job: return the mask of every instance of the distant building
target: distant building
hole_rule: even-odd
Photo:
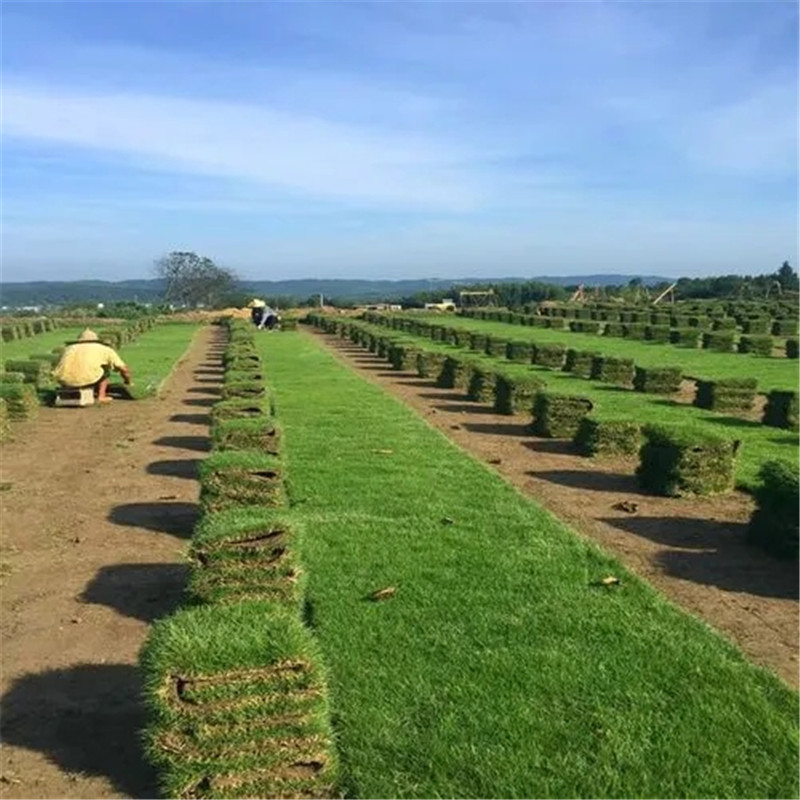
[[[447,311],[455,311],[456,307],[455,299],[447,298],[438,303],[424,303],[424,310]]]

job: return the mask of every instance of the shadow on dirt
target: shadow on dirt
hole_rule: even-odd
[[[210,397],[208,398],[196,398],[184,399],[182,402],[183,405],[197,407],[204,407],[208,408],[213,406],[218,401],[219,397]]]
[[[545,470],[543,471],[528,471],[526,474],[534,478],[573,488],[596,491],[641,495],[643,494],[637,483],[634,475],[575,470]]]
[[[204,425],[209,426],[211,419],[209,414],[188,414],[180,413],[170,416],[169,420],[173,422],[178,422],[190,424]]]
[[[185,502],[165,502],[144,502],[119,505],[114,507],[108,516],[108,520],[117,525],[128,527],[136,527],[187,539],[191,537],[194,528],[200,516],[200,508],[198,504]]]
[[[463,423],[464,429],[474,433],[497,435],[522,437],[525,436],[530,437],[530,423]]]
[[[535,453],[552,454],[576,456],[576,448],[570,440],[551,439],[543,438],[536,438],[523,444],[524,446]]]
[[[187,393],[194,394],[201,394],[212,395],[218,398],[221,394],[221,389],[217,387],[207,386],[199,386],[195,387],[191,387],[187,389]]]
[[[153,444],[200,452],[209,452],[211,448],[210,441],[207,436],[163,436],[158,439],[153,441]]]
[[[183,478],[193,480],[197,478],[197,470],[199,459],[178,459],[174,460],[168,460],[154,461],[147,465],[146,470],[148,474],[154,475]]]
[[[666,516],[662,517],[605,518],[600,520],[608,525],[678,550],[665,550],[657,555],[656,562],[668,575],[697,583],[716,586],[730,591],[745,592],[766,597],[797,598],[800,585],[796,564],[775,559],[746,544],[744,538],[748,523],[722,522],[706,519]]]
[[[29,674],[15,680],[0,701],[0,731],[4,742],[42,753],[64,772],[107,777],[120,795],[142,798],[159,797],[155,772],[144,760],[138,733],[145,725],[145,713],[141,698],[141,676],[135,666],[84,664],[65,669],[48,670],[37,674]]]
[[[165,563],[133,563],[101,567],[78,598],[82,603],[103,605],[114,609],[125,616],[135,618],[150,623],[177,610],[183,601],[189,570],[188,565]]]

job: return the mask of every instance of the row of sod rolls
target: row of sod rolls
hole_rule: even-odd
[[[592,417],[593,401],[586,397],[548,391],[537,376],[510,373],[511,367],[492,367],[470,355],[461,356],[438,349],[440,344],[407,340],[401,332],[376,333],[374,325],[357,320],[337,320],[313,313],[308,320],[323,330],[352,340],[379,353],[383,351],[396,368],[407,367],[413,353],[419,377],[436,381],[443,388],[463,388],[471,401],[493,403],[496,413],[533,412],[532,434],[543,437],[571,439],[579,453],[592,457],[616,456],[640,458],[636,473],[639,484],[645,491],[672,497],[715,495],[730,492],[734,487],[735,467],[742,443],[694,429],[671,425],[643,425],[629,420],[599,420]],[[797,503],[782,499],[797,497],[798,474],[777,464],[766,464],[760,475],[764,486],[755,495],[760,506],[751,523],[747,540],[779,557],[797,557],[798,524]],[[798,413],[797,392],[771,392],[763,421],[777,427],[796,428]],[[744,378],[738,381],[703,382],[701,393],[714,393],[712,404],[752,404],[753,382]],[[680,372],[671,368],[635,369],[634,380],[674,386],[680,382]],[[622,360],[602,360],[602,368],[618,372],[629,368]],[[583,358],[586,366],[599,363],[592,358]]]
[[[226,320],[228,340],[221,359],[224,368],[219,400],[211,409],[211,454],[200,466],[202,516],[194,531],[189,551],[190,571],[187,607],[155,624],[141,655],[149,717],[145,738],[147,754],[158,770],[164,795],[178,798],[331,797],[336,795],[337,761],[333,744],[325,670],[312,634],[303,623],[304,575],[298,552],[302,520],[288,505],[280,429],[250,325],[242,321]]]
[[[748,353],[769,357],[778,349],[789,358],[797,358],[797,345],[798,323],[796,306],[772,307],[765,306],[758,310],[730,307],[726,310],[718,306],[714,309],[708,305],[673,313],[653,311],[637,307],[626,309],[608,306],[571,308],[540,307],[535,314],[523,314],[501,309],[464,309],[459,314],[465,317],[549,329],[668,343],[691,348],[700,347],[714,351]]]
[[[0,334],[3,342],[9,342],[26,338],[57,329],[60,325],[60,320],[49,318],[40,318],[38,319],[21,319],[4,324],[0,328]]]
[[[505,360],[509,363],[529,364],[567,372],[575,376],[651,394],[674,395],[681,390],[683,375],[680,366],[639,367],[632,359],[605,356],[597,352],[568,348],[565,344],[521,342],[475,333],[437,323],[367,312],[363,319],[368,325],[393,329],[384,336],[368,333],[378,345],[369,349],[391,360],[395,369],[412,370],[416,358],[418,371],[421,359],[426,376],[439,364],[435,357],[420,351],[419,341],[402,337],[429,337],[434,342],[470,350],[478,354]],[[755,404],[758,388],[756,379],[738,379],[710,380],[695,380],[694,405],[722,413],[750,412]],[[793,427],[791,420],[774,413],[764,413],[762,423],[780,427]],[[447,364],[448,374],[460,381],[464,374],[457,363]],[[341,330],[349,330],[357,321],[332,320],[331,324]],[[509,413],[507,404],[500,402],[497,406],[498,413]],[[322,315],[310,314],[309,321],[317,320]],[[452,377],[445,377],[442,385],[447,386]],[[394,356],[388,352],[388,347],[395,347]]]

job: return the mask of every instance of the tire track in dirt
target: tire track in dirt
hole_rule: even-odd
[[[314,332],[314,336],[343,362],[406,403],[459,446],[487,464],[582,535],[598,543],[675,603],[730,637],[753,662],[772,669],[791,686],[798,687],[798,574],[796,565],[774,559],[744,544],[744,530],[754,507],[752,497],[740,492],[714,498],[676,499],[642,494],[633,475],[636,461],[617,459],[588,459],[574,454],[566,442],[536,438],[529,433],[530,417],[495,415],[489,406],[470,402],[460,390],[441,389],[431,380],[420,380],[415,373],[393,371],[386,361],[340,337]],[[626,513],[614,507],[625,500],[637,504],[635,513]]]
[[[2,668],[0,797],[157,797],[153,773],[143,760],[138,736],[143,723],[137,655],[152,621],[171,612],[180,604],[187,574],[182,556],[198,515],[196,465],[209,449],[207,413],[219,390],[219,329],[208,327],[200,330],[166,383],[159,399],[80,409],[41,408],[38,418],[15,426],[15,440],[1,447],[0,479],[11,486],[0,495],[2,515]]]

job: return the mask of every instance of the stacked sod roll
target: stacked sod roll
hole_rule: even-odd
[[[781,391],[776,390],[769,393],[762,420],[763,424],[774,427],[798,430],[798,415],[799,405],[797,392]]]
[[[607,456],[626,456],[638,454],[641,443],[641,426],[635,422],[625,421],[599,420],[589,417],[585,417],[581,420],[573,440],[578,451],[582,454],[590,457]]]
[[[753,407],[757,390],[757,380],[753,378],[731,378],[712,381],[698,380],[694,404],[698,407],[716,411],[748,411]]]
[[[222,399],[212,408],[212,453],[200,466],[202,516],[193,533],[189,553],[188,607],[155,624],[141,654],[148,719],[145,735],[146,753],[157,768],[164,796],[180,798],[336,797],[338,768],[331,727],[325,670],[313,636],[303,623],[305,577],[297,549],[303,520],[289,505],[284,486],[285,465],[281,456],[281,433],[274,415],[275,407],[264,384],[265,373],[253,340],[252,327],[241,321],[227,321],[228,343],[223,355]],[[252,396],[250,390],[258,385],[263,390]]]
[[[748,543],[760,548],[778,558],[789,560],[798,560],[798,507],[800,503],[800,491],[797,472],[782,462],[770,461],[763,465],[760,472],[761,485],[755,492],[757,508],[751,518],[746,537]]]
[[[552,438],[571,438],[575,435],[582,420],[594,407],[592,401],[588,398],[543,391],[536,394],[533,406],[533,419],[532,430],[535,435]]]
[[[501,372],[496,375],[494,385],[494,409],[496,413],[509,415],[517,413],[530,411],[535,395],[545,387],[544,381],[534,375],[522,377]]]
[[[640,462],[636,472],[640,486],[656,494],[667,496],[682,496],[709,495],[725,493],[733,489],[736,462],[741,442],[674,426],[646,425],[643,430],[645,441],[640,450]]]

